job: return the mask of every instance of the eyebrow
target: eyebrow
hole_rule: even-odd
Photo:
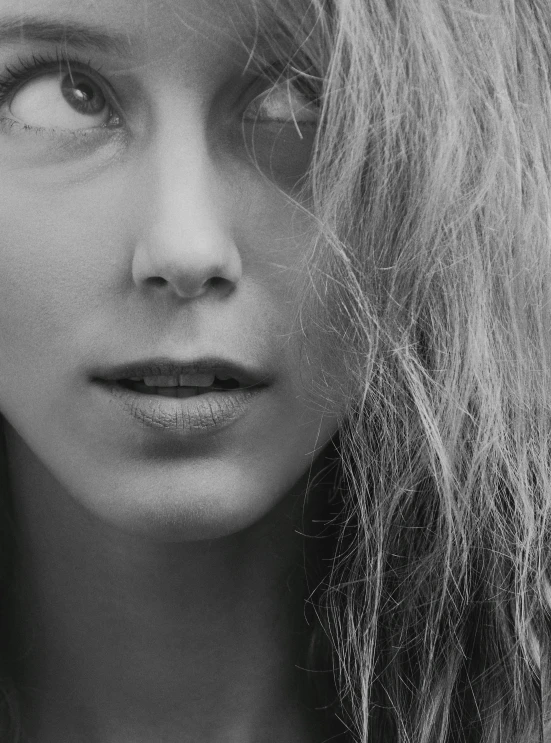
[[[95,49],[102,52],[128,53],[130,49],[130,40],[127,34],[108,30],[100,26],[92,26],[82,25],[68,21],[52,21],[40,18],[22,15],[6,18],[0,17],[0,43],[17,41],[21,42],[36,41],[70,45],[75,48]]]

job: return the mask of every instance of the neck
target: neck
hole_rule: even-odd
[[[300,667],[307,633],[303,618],[302,539],[299,533],[304,493],[299,485],[269,516],[246,531],[216,540],[181,543],[163,543],[124,533],[97,521],[77,504],[16,436],[8,438],[11,486],[18,528],[18,553],[13,625],[19,627],[16,643],[20,653],[17,676],[31,740],[43,743],[62,740],[96,743],[162,741],[265,743],[283,739],[299,743],[317,741],[315,717],[300,696],[308,681]]]

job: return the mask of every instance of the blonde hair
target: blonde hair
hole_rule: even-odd
[[[551,429],[550,421],[551,97],[550,93],[551,11],[546,0],[276,0],[257,12],[258,31],[289,56],[292,71],[320,89],[321,119],[308,183],[312,211],[320,226],[310,269],[311,283],[300,314],[304,333],[338,359],[342,377],[328,365],[326,395],[344,390],[349,401],[338,441],[339,476],[326,512],[332,559],[313,587],[311,602],[318,620],[313,632],[312,666],[326,649],[333,660],[337,696],[331,708],[358,742],[425,743],[472,741],[488,743],[535,743],[543,738],[545,662],[551,601],[548,560]]]
[[[340,696],[335,707],[357,742],[436,743],[444,740],[517,743],[543,740],[551,589],[549,585],[550,418],[551,100],[551,9],[545,0],[312,0],[306,6],[282,0],[272,10],[282,32],[296,44],[296,57],[322,80],[320,126],[310,176],[313,210],[320,226],[303,319],[342,362],[351,401],[338,439],[341,478],[333,501],[331,526],[337,533],[331,566],[311,597],[320,620],[317,647],[329,641]],[[328,377],[327,394],[344,384],[337,374]]]

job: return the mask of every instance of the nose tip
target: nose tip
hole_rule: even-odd
[[[205,195],[200,208],[191,208],[188,200],[182,199],[176,206],[173,194],[169,199],[173,204],[152,218],[146,229],[142,231],[133,255],[132,274],[134,284],[141,288],[163,293],[172,293],[180,299],[195,299],[209,293],[225,296],[232,292],[240,281],[242,274],[241,257],[230,229]]]

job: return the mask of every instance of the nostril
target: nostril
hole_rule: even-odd
[[[219,296],[227,296],[235,290],[236,286],[232,281],[221,276],[212,276],[207,280],[203,286],[203,290],[208,290],[213,292]]]
[[[232,282],[221,276],[212,276],[201,283],[200,281],[195,282],[187,277],[170,280],[157,275],[147,277],[145,284],[151,288],[165,288],[168,286],[172,286],[180,297],[185,298],[196,298],[212,290],[216,294],[225,294],[230,293],[233,288]]]
[[[212,287],[210,288],[216,289],[225,288],[230,282],[222,277],[215,276],[210,278],[207,283]]]
[[[164,286],[168,283],[167,280],[159,276],[153,276],[147,278],[146,282],[150,285],[155,287],[160,286]]]

